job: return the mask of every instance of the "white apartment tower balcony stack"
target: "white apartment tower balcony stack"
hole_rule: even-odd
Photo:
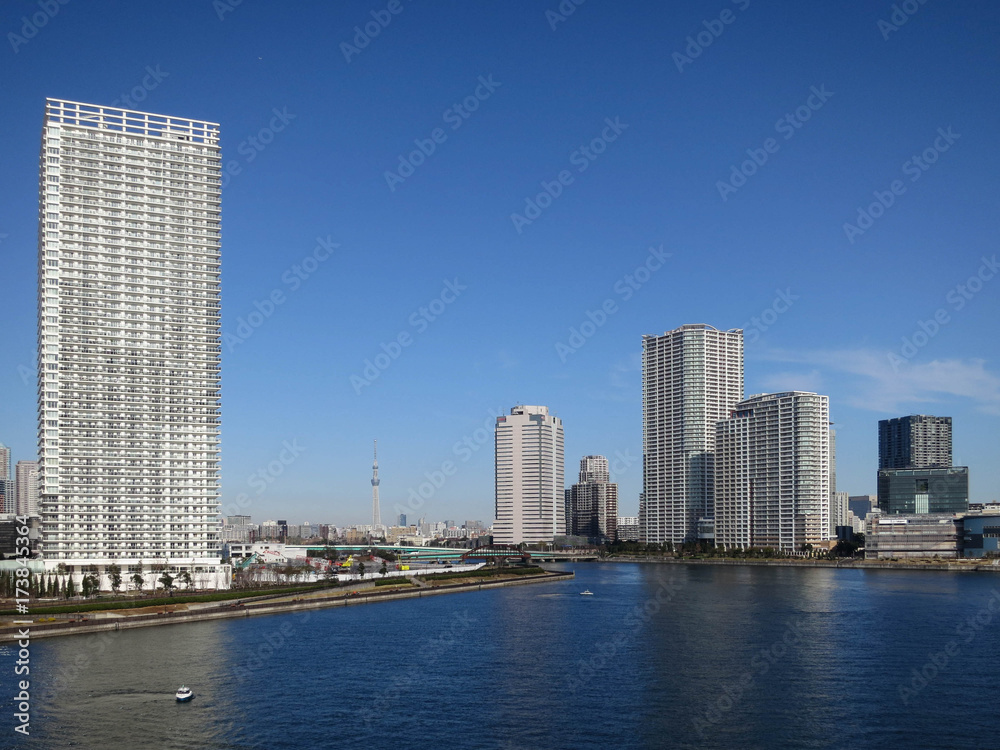
[[[494,543],[505,544],[551,542],[555,536],[565,534],[564,455],[564,441],[562,420],[551,415],[547,407],[521,405],[511,409],[510,415],[496,417],[495,440],[495,463],[496,521],[493,529]]]
[[[723,331],[704,324],[685,325],[659,336],[643,336],[642,372],[643,394],[643,492],[640,499],[640,534],[643,541],[650,543],[680,543],[698,540],[698,519],[711,519],[713,512],[714,457],[716,422],[728,417],[730,409],[743,398],[743,331],[738,329]]]
[[[831,521],[829,400],[827,396],[795,391],[753,396],[736,405],[729,419],[719,422],[717,426],[715,465],[715,542],[725,548],[771,547],[787,552],[799,552],[805,544],[817,545],[830,540]]]
[[[228,566],[221,565],[218,523],[220,484],[220,228],[221,167],[218,124],[61,100],[47,99],[40,160],[38,344],[39,483],[43,554],[48,568],[62,563],[75,575],[94,565],[103,575],[109,564],[118,564],[125,579],[131,567],[164,565],[172,571],[190,571],[195,587],[229,587]]]

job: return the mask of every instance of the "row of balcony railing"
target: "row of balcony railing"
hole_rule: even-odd
[[[81,188],[69,185],[58,194],[46,197],[47,211],[52,211],[56,205],[61,211],[74,212],[88,211],[74,206],[92,207],[93,211],[102,215],[121,216],[120,210],[149,215],[163,216],[163,221],[177,217],[190,217],[218,221],[221,214],[220,203],[216,198],[186,196],[182,194],[174,195],[139,196],[123,195],[118,191],[103,191]]]

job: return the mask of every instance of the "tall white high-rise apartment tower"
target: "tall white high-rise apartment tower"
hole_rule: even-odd
[[[564,447],[562,420],[550,414],[547,407],[520,405],[511,409],[510,415],[496,417],[495,440],[495,475],[496,519],[493,536],[496,544],[551,542],[555,536],[565,534]]]
[[[717,423],[715,466],[715,544],[727,548],[771,547],[786,552],[800,552],[805,544],[820,545],[831,538],[831,475],[829,413],[829,398],[823,395],[796,391],[753,396],[737,404],[728,419]]]
[[[124,579],[141,564],[147,573],[154,565],[191,573],[195,586],[228,587],[228,567],[220,564],[218,521],[220,485],[220,209],[221,183],[219,127],[214,123],[53,99],[46,100],[40,162],[38,343],[39,482],[43,553],[47,566],[65,565],[75,575],[94,565],[103,574],[109,564],[119,564]]]
[[[640,532],[642,540],[651,543],[697,541],[699,520],[713,518],[714,455],[716,422],[728,417],[731,408],[743,398],[743,331],[738,329],[723,331],[704,324],[693,324],[679,327],[660,336],[643,336],[642,372],[643,394],[643,489],[640,505]]]

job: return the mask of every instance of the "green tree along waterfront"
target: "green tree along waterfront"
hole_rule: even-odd
[[[677,545],[670,542],[659,544],[653,544],[634,541],[616,541],[596,548],[601,557],[608,558],[616,556],[683,559],[690,558],[751,559],[801,559],[803,555],[794,555],[772,547],[753,547],[746,549],[727,549],[703,542],[685,543]],[[834,548],[827,552],[815,549],[810,545],[804,545],[802,552],[808,558],[834,560],[840,558],[850,558],[863,549],[865,539],[863,534],[854,534],[851,542],[839,542]]]

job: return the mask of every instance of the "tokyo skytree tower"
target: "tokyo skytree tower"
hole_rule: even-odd
[[[379,499],[379,485],[380,481],[378,475],[377,448],[377,440],[374,440],[374,447],[373,477],[371,481],[372,487],[372,501],[373,523],[375,527],[381,526],[380,508]]]

